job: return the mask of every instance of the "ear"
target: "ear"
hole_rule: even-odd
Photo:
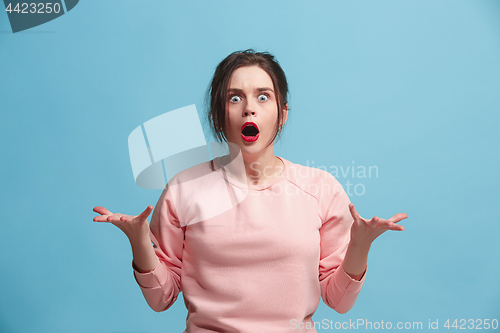
[[[283,111],[283,117],[281,126],[282,126],[286,123],[288,115],[288,111],[289,107],[288,108],[288,103],[286,103],[285,107],[286,107]]]

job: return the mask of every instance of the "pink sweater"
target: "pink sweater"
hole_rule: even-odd
[[[295,164],[281,157],[285,167],[282,175],[266,184],[254,186],[241,183],[230,177],[221,166],[220,158],[199,164],[179,173],[170,180],[161,195],[151,217],[150,235],[159,263],[153,271],[139,274],[132,262],[135,278],[149,306],[156,312],[168,310],[182,290],[188,313],[185,333],[210,332],[318,332],[313,328],[298,329],[313,326],[312,317],[319,304],[320,296],[328,306],[342,314],[352,308],[364,282],[366,271],[359,282],[345,273],[342,264],[350,237],[350,228],[353,221],[348,208],[350,200],[338,181],[327,171]]]

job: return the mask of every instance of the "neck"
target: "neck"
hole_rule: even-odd
[[[221,160],[222,164],[226,166],[226,170],[231,173],[232,176],[242,183],[257,185],[265,183],[280,176],[282,173],[284,168],[283,163],[274,153],[273,149],[268,149],[256,154],[244,153],[238,149],[230,149],[231,161],[228,156],[227,156]]]

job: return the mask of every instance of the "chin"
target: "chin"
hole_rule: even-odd
[[[249,144],[245,142],[243,142],[240,146],[239,144],[240,149],[243,154],[252,154],[259,153],[263,150],[263,146],[262,148],[261,145],[253,143],[251,144]]]
[[[260,137],[255,141],[251,142],[247,142],[242,138],[240,137],[236,140],[229,141],[237,145],[243,154],[254,154],[262,152],[264,149],[264,143],[267,142],[264,138]],[[272,144],[267,148],[271,148],[273,146]]]
[[[261,148],[254,144],[250,145],[243,143],[243,145],[240,145],[240,148],[243,153],[255,153],[260,151],[261,149]]]

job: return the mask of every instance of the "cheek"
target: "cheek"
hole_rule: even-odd
[[[234,106],[226,108],[225,122],[226,126],[226,127],[230,132],[235,131],[235,127],[234,129],[235,124],[235,120],[237,116],[238,112],[235,108]]]

